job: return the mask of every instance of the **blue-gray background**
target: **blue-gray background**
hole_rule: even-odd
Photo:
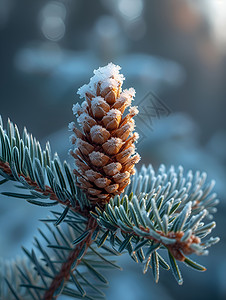
[[[122,71],[126,78],[124,87],[133,86],[137,92],[135,105],[139,105],[140,115],[137,119],[137,130],[141,136],[137,148],[142,157],[142,163],[151,163],[157,168],[160,163],[182,165],[186,169],[206,171],[209,179],[216,179],[216,187],[221,203],[215,216],[217,226],[212,235],[221,237],[221,242],[210,249],[210,256],[198,258],[201,263],[207,266],[208,271],[202,274],[182,267],[185,284],[179,288],[169,272],[161,272],[159,285],[154,284],[151,273],[143,275],[141,266],[135,264],[124,255],[119,259],[125,271],[107,274],[110,282],[110,289],[106,292],[108,300],[159,299],[226,299],[225,217],[226,209],[225,185],[226,179],[226,128],[225,115],[226,101],[226,5],[224,0],[203,0],[197,1],[187,0],[104,0],[100,1],[76,0],[39,1],[31,0],[0,0],[0,112],[5,123],[8,117],[22,129],[24,125],[44,144],[49,139],[54,150],[58,152],[62,159],[66,158],[69,147],[67,125],[73,118],[71,106],[79,100],[75,91],[90,78],[93,70],[110,62],[121,65]],[[21,253],[20,244],[31,247],[33,235],[37,234],[38,219],[47,215],[47,210],[39,209],[21,201],[0,197],[0,256],[10,259]],[[149,92],[154,92],[161,99],[154,102]]]

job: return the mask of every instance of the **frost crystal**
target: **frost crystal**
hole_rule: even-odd
[[[79,94],[81,99],[82,98],[86,96],[84,95],[88,92],[95,94],[96,89],[99,82],[102,82],[101,87],[103,91],[108,86],[112,87],[113,86],[122,85],[122,84],[124,80],[125,79],[123,75],[119,73],[121,67],[112,63],[110,63],[106,66],[98,68],[100,69],[94,70],[94,75],[90,80],[89,84],[84,85],[80,88],[79,89],[77,93]]]

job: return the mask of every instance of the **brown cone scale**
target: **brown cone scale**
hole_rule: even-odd
[[[134,165],[138,162],[140,158],[139,154],[135,153],[135,146],[134,144],[138,137],[137,133],[133,132],[135,124],[133,118],[138,112],[137,107],[130,107],[135,93],[134,89],[121,91],[121,87],[124,77],[119,73],[120,67],[111,63],[106,66],[94,71],[94,75],[91,79],[89,84],[79,89],[78,93],[81,98],[85,98],[81,105],[78,104],[74,105],[73,110],[81,129],[76,128],[74,123],[69,124],[69,128],[74,132],[70,142],[76,146],[69,152],[75,159],[75,167],[74,172],[77,176],[77,185],[86,193],[88,198],[94,203],[106,203],[112,197],[123,192],[125,188],[130,182],[130,178],[134,173]],[[126,108],[129,108],[128,113],[124,113]]]

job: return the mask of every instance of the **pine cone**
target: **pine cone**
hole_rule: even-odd
[[[135,131],[133,134],[135,124],[133,118],[138,112],[137,107],[131,107],[131,102],[135,94],[135,90],[131,88],[127,90],[121,91],[121,86],[125,77],[119,73],[120,67],[111,63],[106,66],[94,71],[94,76],[90,79],[90,83],[81,87],[78,91],[80,98],[85,98],[81,105],[77,104],[73,106],[73,112],[76,116],[78,122],[82,129],[81,131],[76,128],[74,122],[69,124],[69,128],[74,133],[71,137],[71,141],[75,146],[74,150],[70,150],[70,154],[75,158],[75,164],[76,168],[74,172],[77,176],[77,185],[84,190],[90,200],[100,203],[107,203],[111,197],[123,192],[125,188],[130,182],[130,176],[135,173],[134,166],[140,159],[139,154],[135,154],[135,147],[134,142],[138,139],[138,135]],[[129,108],[129,113],[123,117],[123,113],[128,106]]]

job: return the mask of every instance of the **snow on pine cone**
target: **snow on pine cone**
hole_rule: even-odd
[[[69,129],[73,131],[71,138],[71,142],[75,145],[74,149],[70,150],[70,154],[75,158],[75,168],[74,172],[77,176],[77,185],[84,190],[90,200],[100,203],[106,203],[111,197],[123,192],[125,188],[130,182],[130,176],[135,173],[134,166],[140,159],[139,154],[135,153],[135,142],[138,138],[138,134],[134,130],[135,124],[133,118],[138,112],[137,107],[131,107],[131,103],[136,91],[132,88],[122,91],[121,87],[124,79],[123,75],[119,73],[120,67],[111,63],[106,66],[94,71],[94,75],[90,80],[89,84],[83,86],[77,91],[81,98],[85,98],[81,105],[77,104],[73,106],[73,111],[82,130],[77,129],[74,122],[69,124]],[[130,107],[127,115],[123,116],[126,107]]]

